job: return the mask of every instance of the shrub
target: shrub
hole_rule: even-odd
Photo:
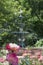
[[[43,45],[43,39],[40,39],[40,40],[36,42],[35,46],[38,47],[42,47]]]

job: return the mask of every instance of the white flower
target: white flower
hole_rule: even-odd
[[[11,48],[16,47],[14,48],[19,48],[19,46],[18,45],[14,43],[15,44],[10,43],[9,45]]]
[[[6,56],[3,56],[4,59],[6,59]]]
[[[7,53],[9,53],[7,49],[6,52]]]
[[[5,65],[9,65],[9,63],[10,62],[6,61],[2,64]]]
[[[8,50],[2,49],[1,52],[5,54],[9,53],[8,52]]]
[[[0,63],[0,65],[9,65],[9,63],[10,62],[6,61],[2,63]]]

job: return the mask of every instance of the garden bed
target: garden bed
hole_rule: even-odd
[[[43,48],[38,48],[36,47],[32,48],[34,47],[30,48],[25,48],[20,50],[18,55],[17,56],[19,60],[19,64],[22,65],[43,65]],[[0,51],[1,49],[0,53],[0,57],[4,58],[5,59],[6,58],[7,50],[6,51],[3,47],[3,50],[1,47]],[[5,65],[9,65],[9,62],[5,61],[1,63],[0,61],[0,65]],[[6,63],[7,63],[8,64],[6,64]]]

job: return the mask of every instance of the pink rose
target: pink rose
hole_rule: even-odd
[[[19,45],[11,43],[10,43],[6,45],[6,49],[8,50],[19,51],[20,47]]]
[[[6,57],[7,61],[9,61],[9,63],[11,63],[13,65],[18,65],[18,58],[15,53],[8,53]]]
[[[5,59],[0,57],[0,61],[2,64],[5,60]]]

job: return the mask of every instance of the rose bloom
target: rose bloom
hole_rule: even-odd
[[[37,56],[33,55],[30,55],[30,59],[37,59]]]
[[[37,60],[42,61],[43,61],[43,56],[40,56],[41,57]]]
[[[0,61],[2,64],[5,60],[5,59],[0,57]]]
[[[15,53],[8,53],[6,57],[6,60],[9,61],[10,64],[14,65],[18,65],[18,58]]]
[[[41,52],[38,52],[34,54],[38,57],[36,58],[40,58],[41,54]]]
[[[10,43],[6,45],[6,49],[8,50],[12,50],[17,52],[18,51],[20,50],[20,46],[16,44]]]

